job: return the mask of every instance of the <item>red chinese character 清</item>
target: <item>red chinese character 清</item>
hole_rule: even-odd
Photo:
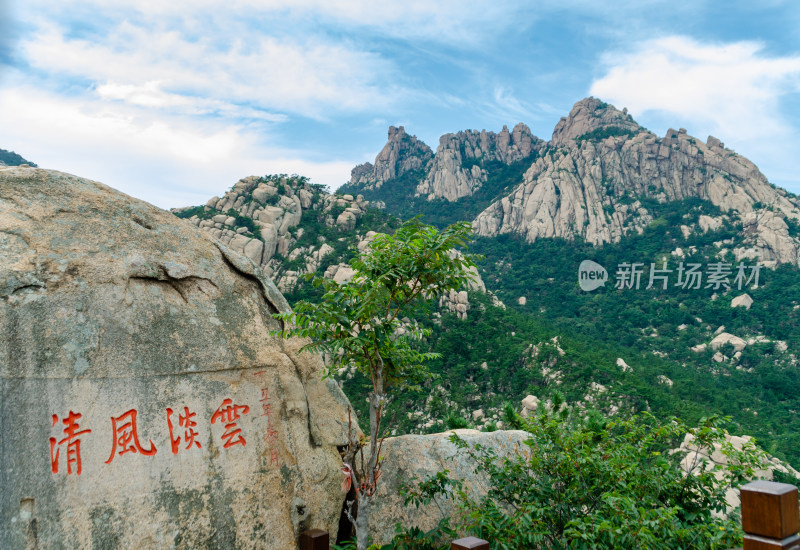
[[[241,414],[247,414],[249,411],[249,406],[245,405],[235,405],[231,399],[227,397],[213,415],[211,419],[212,424],[216,423],[218,420],[225,425],[225,431],[221,437],[225,440],[224,447],[225,449],[237,444],[246,445],[246,441],[236,423]]]
[[[63,430],[65,437],[59,441],[54,437],[49,437],[50,447],[51,468],[53,475],[58,473],[60,449],[55,448],[65,443],[67,444],[67,475],[72,474],[74,468],[77,475],[81,474],[82,470],[80,450],[80,440],[78,436],[92,432],[88,429],[80,430],[78,422],[83,415],[69,411],[68,416],[61,421],[66,426]],[[59,419],[57,415],[52,414],[52,427],[56,425]]]
[[[198,434],[194,429],[198,424],[191,419],[197,414],[189,411],[188,407],[184,407],[184,413],[178,416],[179,427],[184,428],[184,440],[186,443],[186,450],[190,449],[195,444],[197,448],[201,448],[200,442],[195,439]],[[173,454],[178,454],[178,452],[181,440],[180,436],[174,438],[173,431],[173,426],[171,418],[173,410],[167,407],[167,420],[171,445]]]
[[[146,456],[150,456],[156,454],[156,448],[151,439],[149,441],[150,447],[147,451],[140,445],[136,420],[137,418],[137,412],[134,408],[117,417],[112,417],[113,441],[113,447],[109,458],[105,463],[111,463],[117,452],[121,455],[128,452],[139,453]]]

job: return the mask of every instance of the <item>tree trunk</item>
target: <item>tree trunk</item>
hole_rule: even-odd
[[[356,521],[357,550],[366,550],[369,544],[368,538],[369,536],[368,524],[369,512],[369,507],[371,498],[364,494],[361,494],[358,500],[358,509]]]
[[[376,386],[377,391],[370,393],[369,399],[370,403],[370,450],[368,460],[363,473],[363,480],[366,485],[367,489],[358,496],[358,510],[356,520],[356,534],[358,550],[364,550],[368,547],[369,527],[369,510],[372,497],[367,494],[377,484],[376,473],[378,463],[379,441],[379,434],[382,415],[382,408],[386,398],[383,392],[383,380],[379,374]]]

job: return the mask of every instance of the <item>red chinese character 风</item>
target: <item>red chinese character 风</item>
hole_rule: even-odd
[[[234,405],[231,398],[226,398],[210,419],[212,424],[216,423],[218,420],[225,425],[225,431],[221,437],[225,439],[224,448],[228,448],[237,444],[246,445],[246,441],[241,434],[241,429],[237,426],[236,421],[240,418],[240,414],[247,414],[249,411],[249,406],[245,405]],[[234,436],[238,436],[235,440],[234,441]]]
[[[83,415],[69,411],[68,416],[61,421],[66,426],[63,430],[65,437],[59,441],[54,437],[49,438],[50,446],[51,469],[53,474],[58,474],[60,449],[55,448],[67,442],[67,475],[72,474],[74,465],[76,474],[80,476],[82,469],[81,463],[80,446],[81,440],[77,437],[92,431],[88,429],[80,430],[78,422]],[[59,419],[57,415],[52,414],[52,426],[54,427]]]
[[[270,466],[280,467],[279,466],[279,461],[278,452],[276,449],[272,449],[270,453]]]
[[[184,440],[186,443],[186,450],[190,449],[194,443],[198,448],[202,448],[200,442],[195,440],[198,432],[193,429],[198,424],[191,419],[197,414],[189,411],[188,407],[184,407],[184,414],[179,414],[179,426],[184,428]],[[173,413],[172,409],[167,408],[167,420],[171,445],[173,454],[177,455],[181,439],[173,436],[173,425],[171,419]]]
[[[156,448],[152,441],[149,439],[150,449],[147,450],[143,449],[139,441],[138,431],[136,422],[137,412],[134,408],[117,417],[112,417],[113,441],[113,447],[109,458],[105,463],[111,463],[114,458],[118,448],[119,448],[118,454],[121,455],[130,452],[138,452],[143,455],[150,456],[156,454]]]

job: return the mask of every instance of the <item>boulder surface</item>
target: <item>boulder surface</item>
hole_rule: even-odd
[[[464,450],[459,450],[449,439],[454,432],[472,448],[479,444],[486,447],[491,447],[498,457],[510,457],[518,453],[525,453],[531,451],[524,443],[531,435],[527,432],[517,430],[485,432],[469,429],[458,429],[442,433],[426,435],[404,435],[384,440],[382,448],[382,474],[375,497],[370,510],[370,536],[373,543],[385,544],[390,542],[395,532],[395,526],[398,522],[407,527],[417,526],[426,531],[433,529],[443,517],[457,515],[457,504],[451,499],[437,497],[436,501],[419,507],[406,506],[399,487],[404,484],[414,487],[416,483],[447,469],[451,479],[462,480],[464,489],[475,498],[486,494],[488,488],[486,476],[475,472],[476,464]],[[459,521],[455,517],[452,525],[457,525]]]
[[[271,337],[281,324],[270,315],[288,309],[288,303],[256,264],[172,214],[92,181],[53,171],[19,167],[1,167],[0,176],[0,470],[0,548],[295,548],[299,530],[322,527],[335,537],[343,500],[338,446],[346,443],[348,402],[334,382],[320,380],[321,358],[308,353],[298,354],[302,341]]]

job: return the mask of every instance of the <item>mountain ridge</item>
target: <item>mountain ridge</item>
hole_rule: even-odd
[[[661,203],[695,197],[708,200],[722,211],[722,216],[711,223],[720,224],[728,217],[750,237],[745,245],[733,251],[736,260],[758,257],[768,262],[799,264],[800,239],[790,233],[800,216],[800,201],[792,194],[771,184],[751,161],[724,147],[724,143],[710,135],[704,143],[688,134],[685,129],[669,129],[662,139],[636,123],[630,114],[591,96],[576,103],[567,117],[562,117],[556,125],[550,142],[541,141],[520,122],[506,141],[498,139],[503,133],[467,131],[443,135],[435,154],[417,157],[417,182],[399,181],[398,177],[382,179],[377,174],[393,173],[387,164],[393,158],[383,154],[397,138],[390,130],[389,141],[376,162],[382,170],[372,172],[373,180],[366,181],[362,165],[353,170],[354,177],[341,190],[347,193],[363,193],[366,198],[381,204],[413,203],[418,210],[448,209],[456,209],[480,192],[491,176],[486,164],[503,155],[509,144],[522,154],[512,159],[527,165],[513,181],[504,183],[479,213],[464,208],[478,235],[489,236],[515,232],[530,242],[542,237],[580,238],[595,245],[617,242],[626,234],[640,233],[654,218],[644,199],[653,199]],[[405,148],[404,164],[409,165],[413,149]],[[493,142],[486,137],[497,136]]]

